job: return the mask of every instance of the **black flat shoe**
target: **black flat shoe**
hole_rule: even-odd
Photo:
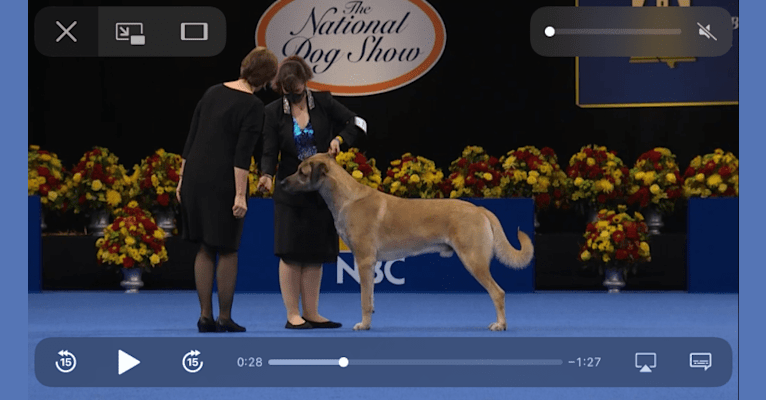
[[[337,322],[330,321],[322,322],[316,322],[308,320],[304,318],[307,322],[311,324],[314,328],[320,328],[333,329],[342,327],[342,324]]]
[[[200,333],[217,332],[217,326],[215,321],[214,321],[210,318],[200,317],[197,324]]]
[[[285,326],[286,329],[313,329],[314,327],[312,324],[307,321],[306,321],[302,324],[298,325],[294,325],[292,324],[288,321]]]
[[[219,318],[216,322],[218,332],[245,332],[246,328],[241,326],[237,324],[231,319],[223,319]]]

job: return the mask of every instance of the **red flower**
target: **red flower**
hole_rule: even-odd
[[[499,161],[496,157],[492,156],[491,156],[488,161],[488,164],[491,166],[495,166]]]
[[[597,198],[597,201],[600,203],[606,203],[607,199],[607,198],[604,194],[600,194]]]
[[[361,153],[357,153],[355,157],[354,162],[358,164],[365,164],[367,161],[366,157]]]
[[[594,234],[597,233],[597,229],[595,225],[592,223],[588,223],[586,230],[586,232],[590,232]]]
[[[554,150],[549,147],[543,147],[545,148],[541,149],[541,154],[546,156],[551,157],[555,156],[555,154]]]
[[[629,221],[624,223],[625,235],[626,233],[627,238],[632,239],[638,239],[638,232],[635,223]]]
[[[692,177],[696,175],[695,169],[691,166],[687,168],[684,174],[684,176],[685,178]]]
[[[393,178],[395,175],[394,171],[392,170],[388,170],[387,172],[387,176]]]
[[[39,187],[39,191],[42,196],[47,196],[49,191],[50,191],[50,187],[48,184],[44,184]]]
[[[620,244],[625,238],[625,233],[622,231],[616,230],[612,235],[612,239],[616,244]]]
[[[403,176],[399,179],[401,183],[405,184],[408,183],[408,177],[409,176],[405,175]]]
[[[628,251],[627,251],[624,249],[617,249],[615,253],[615,258],[618,260],[623,260],[627,258],[628,256]]]
[[[158,195],[157,200],[158,203],[163,206],[168,206],[170,199],[169,195],[166,193],[162,193],[164,194]]]
[[[550,197],[548,193],[540,193],[542,194],[538,194],[535,198],[536,204],[538,208],[544,208],[550,205]]]
[[[123,261],[123,265],[125,268],[129,268],[133,267],[134,264],[134,260],[130,257],[125,257]]]
[[[168,167],[168,175],[169,179],[175,182],[177,182],[179,181],[179,177],[175,170],[169,166]]]
[[[589,148],[586,148],[584,151],[587,157],[592,157],[593,155],[593,150]]]
[[[654,164],[654,169],[657,171],[661,171],[662,169],[662,168],[661,164],[660,164],[656,162]]]
[[[662,155],[661,153],[654,150],[652,150],[646,153],[648,153],[648,159],[656,163],[661,159]]]
[[[373,172],[372,167],[367,164],[360,164],[358,168],[363,174],[365,176]]]
[[[48,168],[42,166],[38,166],[40,167],[37,167],[37,171],[40,176],[45,176],[45,177],[49,176],[50,172]]]
[[[720,168],[719,173],[721,177],[727,177],[732,174],[731,168],[727,165]]]
[[[100,155],[101,153],[100,149],[95,149],[90,153],[93,155]]]
[[[464,158],[460,158],[457,163],[458,167],[463,168],[464,168],[467,162],[468,161]]]
[[[467,176],[465,180],[465,184],[469,186],[473,186],[476,182],[476,179],[472,176]]]
[[[483,190],[483,189],[485,186],[485,184],[483,180],[476,180],[476,188],[479,190]]]

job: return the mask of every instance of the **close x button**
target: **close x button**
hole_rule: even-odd
[[[39,52],[46,56],[53,57],[98,57],[98,7],[46,7],[36,14],[34,25],[34,37],[35,45]]]

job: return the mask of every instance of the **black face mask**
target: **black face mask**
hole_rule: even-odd
[[[299,93],[301,94],[291,93],[287,94],[286,97],[289,102],[293,104],[297,104],[298,103],[304,98],[305,94],[305,92]]]

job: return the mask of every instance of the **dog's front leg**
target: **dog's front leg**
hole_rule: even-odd
[[[374,267],[376,260],[372,257],[366,257],[364,258],[357,259],[357,265],[359,269],[360,284],[361,290],[362,321],[354,326],[353,330],[369,330],[371,325],[371,315],[373,311],[374,272]]]

